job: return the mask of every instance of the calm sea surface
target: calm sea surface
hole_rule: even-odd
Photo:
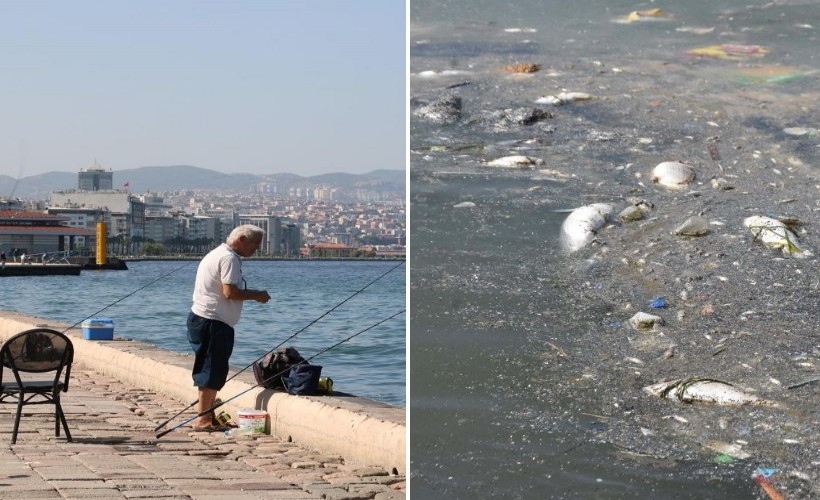
[[[267,289],[272,298],[267,304],[246,303],[237,330],[236,344],[231,360],[233,366],[239,368],[246,366],[392,268],[399,266],[285,344],[296,347],[304,357],[308,357],[396,313],[405,309],[405,265],[398,262],[304,261],[246,261],[242,267],[249,288]],[[149,343],[175,352],[190,353],[185,326],[198,261],[128,262],[128,271],[83,271],[80,276],[28,277],[7,277],[0,281],[0,309],[15,311],[73,324],[79,322],[123,297],[128,297],[96,315],[114,319],[115,335]],[[402,314],[315,358],[311,363],[323,365],[323,375],[331,377],[337,390],[396,405],[405,404],[405,318]],[[160,277],[158,281],[141,290],[137,290]]]

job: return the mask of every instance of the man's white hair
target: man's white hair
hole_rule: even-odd
[[[227,245],[231,245],[238,241],[243,236],[247,238],[253,238],[257,237],[261,239],[265,233],[263,229],[254,225],[247,224],[238,226],[232,230],[226,240]]]

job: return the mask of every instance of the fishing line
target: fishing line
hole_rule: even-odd
[[[255,360],[243,368],[226,379],[226,383],[258,362],[263,358],[274,351],[323,318],[372,285],[394,270],[401,266],[405,262],[402,261],[345,299],[297,331],[292,335],[273,348],[267,351]],[[154,430],[157,431],[166,425],[171,421],[195,405],[199,401],[194,401],[169,418],[157,425]]]
[[[293,367],[303,364],[336,347],[354,338],[359,335],[376,327],[404,313],[406,310],[402,310],[344,339],[295,364],[291,367],[276,374],[266,379],[262,383],[258,383],[219,403],[195,415],[164,431],[157,433],[156,438],[158,439],[190,422],[199,417],[211,413],[216,409],[258,387],[278,376],[282,375]]]
[[[80,324],[87,319],[91,318],[113,306],[158,281],[167,277],[185,267],[196,261],[190,261],[185,264],[167,273],[160,276],[152,281],[128,294],[124,296],[112,303],[86,317],[62,331],[61,333],[64,333]]]

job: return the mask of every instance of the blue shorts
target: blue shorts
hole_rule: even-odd
[[[219,390],[225,385],[229,369],[229,361],[234,345],[234,328],[220,321],[203,318],[190,311],[187,320],[188,339],[193,350],[195,357],[192,373],[193,385],[200,388],[207,388]]]

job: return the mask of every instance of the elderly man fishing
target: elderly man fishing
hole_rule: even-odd
[[[198,387],[197,411],[200,415],[192,424],[194,430],[206,432],[224,430],[212,424],[213,412],[208,410],[214,406],[217,393],[225,384],[229,368],[229,360],[234,344],[234,325],[239,321],[243,302],[250,299],[265,304],[271,298],[266,290],[247,290],[241,268],[241,257],[249,257],[259,248],[265,231],[255,225],[241,225],[234,229],[224,243],[207,254],[198,265],[193,294],[193,303],[187,321],[188,338],[195,355],[192,373],[194,385]]]

